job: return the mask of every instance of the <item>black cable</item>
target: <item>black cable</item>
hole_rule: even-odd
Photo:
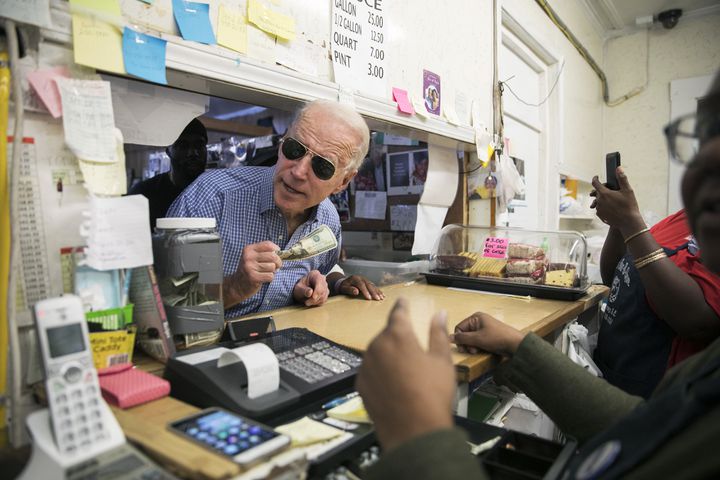
[[[506,87],[516,99],[525,105],[533,107],[538,107],[544,104],[550,97],[554,91],[556,87],[560,77],[564,69],[565,60],[563,60],[555,80],[549,92],[545,98],[540,102],[536,104],[530,103],[522,99],[515,93],[507,82],[515,77],[513,76],[509,77],[507,80],[499,82],[500,86],[501,97],[505,87]]]

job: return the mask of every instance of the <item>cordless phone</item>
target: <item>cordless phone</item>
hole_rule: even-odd
[[[45,300],[37,303],[34,308],[37,329],[46,377],[46,389],[54,438],[60,454],[72,454],[91,445],[98,446],[111,439],[103,420],[105,406],[102,399],[97,374],[94,366],[90,348],[87,324],[80,298],[72,294]]]
[[[46,376],[46,390],[49,409],[42,409],[27,415],[26,424],[33,443],[32,456],[18,480],[80,480],[100,478],[112,478],[116,480],[173,480],[177,478],[165,472],[148,458],[126,442],[124,434],[114,415],[102,398],[90,347],[88,329],[81,299],[74,295],[65,295],[37,302],[34,307],[35,323]]]

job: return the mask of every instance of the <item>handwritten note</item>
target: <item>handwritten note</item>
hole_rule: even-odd
[[[249,21],[261,29],[269,33],[287,40],[294,40],[295,36],[295,22],[293,18],[269,8],[261,0],[249,0],[248,7],[248,17]]]
[[[380,191],[356,191],[355,196],[355,218],[362,218],[384,220],[386,216],[387,196],[386,192]]]
[[[26,23],[42,27],[47,27],[51,25],[49,4],[49,0],[0,0],[0,10],[2,16],[22,23]]]
[[[69,78],[69,72],[68,68],[63,66],[58,67],[43,69],[28,73],[27,78],[28,82],[36,92],[43,103],[53,117],[58,119],[62,114],[62,108],[61,99],[58,87],[56,83],[56,78]]]
[[[77,157],[90,161],[108,163],[117,161],[116,141],[115,141],[113,112],[109,82],[90,80],[74,80],[61,78],[57,80],[62,100],[63,118],[63,124],[66,144]]]
[[[487,237],[483,249],[483,257],[496,258],[505,258],[509,242],[508,238],[491,237]]]
[[[409,98],[407,91],[393,86],[392,90],[393,98],[396,102],[399,110],[403,113],[409,114],[411,115],[415,113],[412,102]]]
[[[100,163],[87,161],[82,159],[78,159],[79,168],[82,173],[85,188],[91,193],[101,195],[123,195],[127,193],[127,185],[125,165],[125,159],[122,133],[116,128],[115,133],[117,157],[117,161],[113,163]]]
[[[149,208],[147,198],[141,195],[132,195],[124,197],[106,198],[92,197],[90,203],[89,220],[84,228],[84,233],[87,238],[86,258],[89,266],[97,270],[106,270],[122,268],[131,268],[153,264],[153,259],[149,221]]]
[[[248,46],[247,23],[246,17],[240,12],[229,8],[222,4],[219,7],[217,26],[217,41],[219,45],[241,53],[247,53]]]
[[[216,39],[209,18],[209,5],[204,3],[199,3],[182,0],[173,0],[173,10],[174,16],[181,34],[184,39],[212,45],[216,44]]]
[[[122,36],[120,30],[104,20],[116,19],[118,22],[122,20],[120,8],[116,0],[106,0],[93,2],[92,0],[70,0],[71,10],[79,13],[72,13],[73,48],[75,63],[107,71],[125,74],[122,52]]]
[[[125,26],[123,36],[123,52],[125,67],[128,73],[137,77],[152,81],[156,83],[167,84],[165,67],[166,49],[166,41],[152,36],[143,34],[126,27]]]

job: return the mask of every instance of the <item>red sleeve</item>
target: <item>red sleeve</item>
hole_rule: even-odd
[[[684,210],[680,210],[674,214],[670,215],[653,226],[650,231],[657,242],[664,247],[674,249],[684,244],[688,241],[691,234],[686,215]]]
[[[716,313],[720,318],[720,277],[712,273],[702,264],[699,252],[694,255],[684,248],[670,258],[680,269],[692,277],[702,290],[707,303]],[[681,210],[657,223],[650,231],[655,239],[661,246],[672,249],[676,248],[688,242],[691,235],[684,209]],[[673,342],[672,348],[668,363],[668,368],[699,351],[703,350],[709,342],[691,342],[676,336]]]

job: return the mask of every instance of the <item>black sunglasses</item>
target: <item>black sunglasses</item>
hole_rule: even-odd
[[[282,140],[281,149],[283,156],[289,160],[293,161],[301,159],[309,152],[312,154],[311,161],[311,166],[315,176],[321,180],[328,180],[332,178],[335,172],[336,168],[334,163],[328,159],[317,154],[311,150],[299,141],[292,137],[286,137]]]

